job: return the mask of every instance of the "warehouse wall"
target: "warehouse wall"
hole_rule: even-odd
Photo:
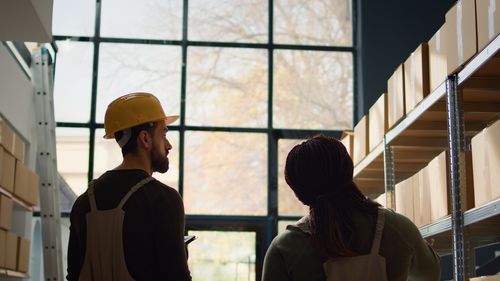
[[[30,79],[25,74],[5,45],[0,43],[0,112],[11,124],[28,145],[26,155],[26,164],[31,170],[35,170],[36,158],[36,151],[37,147],[36,138],[35,115],[33,89]]]
[[[398,65],[402,63],[420,43],[428,41],[439,27],[444,23],[447,10],[454,4],[455,0],[420,0],[416,1],[392,0],[375,1],[371,0],[358,0],[358,41],[360,49],[358,65],[358,106],[357,119],[361,118],[382,93],[386,92],[387,88],[386,82]]]

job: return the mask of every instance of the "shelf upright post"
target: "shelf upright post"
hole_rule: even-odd
[[[465,161],[465,153],[466,147],[464,133],[463,106],[463,96],[458,91],[458,82],[457,75],[451,75],[446,81],[447,114],[448,142],[451,186],[450,195],[452,211],[451,217],[452,221],[454,280],[459,281],[463,281],[468,280],[466,275],[465,260],[466,255],[465,250],[464,227],[464,218],[462,210],[462,193],[465,189],[466,182]]]
[[[386,199],[386,207],[394,210],[396,209],[395,202],[395,174],[394,155],[394,151],[392,146],[387,144],[386,136],[384,134],[384,179]]]

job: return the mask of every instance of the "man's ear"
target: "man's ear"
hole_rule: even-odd
[[[150,135],[146,130],[142,130],[138,135],[137,137],[138,139],[138,144],[144,148],[147,149],[149,149],[152,143],[152,140]]]

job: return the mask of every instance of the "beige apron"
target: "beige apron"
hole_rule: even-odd
[[[323,265],[327,281],[336,281],[340,280],[345,281],[387,281],[386,265],[385,258],[379,255],[380,244],[385,221],[385,209],[379,209],[377,219],[376,231],[374,237],[370,254],[343,258],[332,258],[327,260]],[[297,225],[301,230],[311,233],[305,220],[301,219]]]
[[[86,216],[87,232],[85,260],[79,277],[79,281],[126,281],[133,280],[128,271],[125,260],[123,248],[122,233],[124,217],[125,213],[122,208],[126,202],[135,191],[152,180],[152,176],[142,180],[132,187],[130,191],[122,198],[117,208],[108,210],[97,210],[94,194],[94,188],[93,181],[89,183],[88,194],[91,210]]]

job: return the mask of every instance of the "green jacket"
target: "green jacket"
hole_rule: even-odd
[[[385,222],[379,254],[386,259],[386,268],[389,281],[432,281],[440,279],[440,261],[438,256],[421,236],[417,227],[405,216],[389,211],[386,215]],[[264,264],[262,281],[325,281],[326,277],[323,270],[323,264],[326,259],[312,241],[311,236],[295,225],[289,225],[286,231],[274,238],[266,254]],[[376,220],[369,215],[359,212],[354,212],[354,223],[356,231],[353,238],[358,244],[362,255],[370,252]],[[301,221],[309,219],[305,217]]]

